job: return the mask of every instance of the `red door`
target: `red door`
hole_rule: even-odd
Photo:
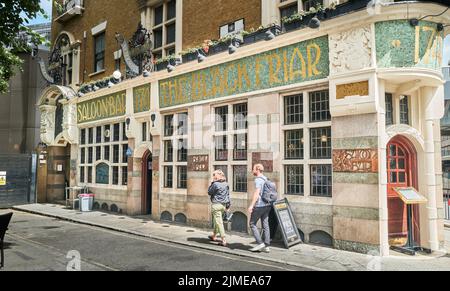
[[[395,187],[415,187],[417,190],[417,180],[416,153],[412,144],[405,138],[400,136],[395,138],[388,144],[387,151],[387,173],[388,185],[387,189],[388,205],[388,216],[389,237],[392,245],[400,244],[404,244],[407,236],[407,216],[406,206],[394,190]],[[419,243],[418,207],[413,207],[414,215],[413,219],[414,231],[414,240]]]

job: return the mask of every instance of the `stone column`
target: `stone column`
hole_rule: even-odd
[[[427,87],[422,89],[422,96],[424,99],[424,104],[426,105],[425,112],[424,132],[425,146],[425,153],[426,183],[427,187],[426,189],[428,201],[427,206],[429,230],[429,246],[432,251],[435,251],[439,249],[438,234],[438,219],[436,198],[437,196],[436,191],[437,185],[435,169],[435,155],[434,134],[435,126],[439,126],[439,123],[435,124],[433,100],[435,98],[435,94],[432,89]]]

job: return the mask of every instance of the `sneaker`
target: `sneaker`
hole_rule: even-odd
[[[266,246],[262,251],[266,253],[270,253],[270,247]]]
[[[252,249],[249,250],[252,252],[259,252],[265,248],[265,244],[263,243],[258,245],[257,246],[252,248]]]

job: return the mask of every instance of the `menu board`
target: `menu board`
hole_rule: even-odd
[[[294,245],[302,242],[302,240],[298,230],[297,225],[294,220],[293,214],[287,199],[276,201],[273,205],[275,211],[279,226],[280,226],[284,242],[286,248],[292,247]]]
[[[411,187],[397,187],[399,188],[394,188],[394,190],[399,196],[405,204],[419,204],[426,203],[429,201],[415,189]]]

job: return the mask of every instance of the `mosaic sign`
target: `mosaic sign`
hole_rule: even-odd
[[[121,116],[126,113],[126,91],[122,91],[113,94],[82,102],[77,105],[77,120],[79,124],[87,122],[96,121],[101,120],[107,118]]]
[[[197,155],[193,156],[189,156],[188,159],[188,167],[189,171],[200,172],[205,172],[209,171],[209,156],[207,155]]]
[[[369,82],[367,81],[362,81],[364,82],[351,83],[347,84],[337,85],[336,90],[336,99],[343,99],[348,96],[368,96],[369,94]]]
[[[254,152],[253,154],[252,152],[252,165],[254,168],[254,165],[258,164],[262,164],[264,167],[264,172],[273,172],[273,152],[261,153]]]
[[[291,45],[215,66],[177,76],[172,78],[159,81],[160,108],[167,107],[243,93],[320,79],[328,78],[329,72],[329,52],[328,35]]]
[[[430,68],[440,70],[442,65],[443,43],[443,31],[438,31],[436,23],[421,20],[417,26],[411,26],[408,20],[396,20],[392,21],[380,22],[375,24],[376,38],[376,47],[378,67],[413,67]]]
[[[150,110],[150,98],[151,86],[152,85],[148,84],[133,89],[133,99],[134,113],[138,113],[148,111]]]
[[[376,149],[353,149],[349,150],[333,150],[333,171],[336,172],[367,173],[378,173],[378,153]]]

